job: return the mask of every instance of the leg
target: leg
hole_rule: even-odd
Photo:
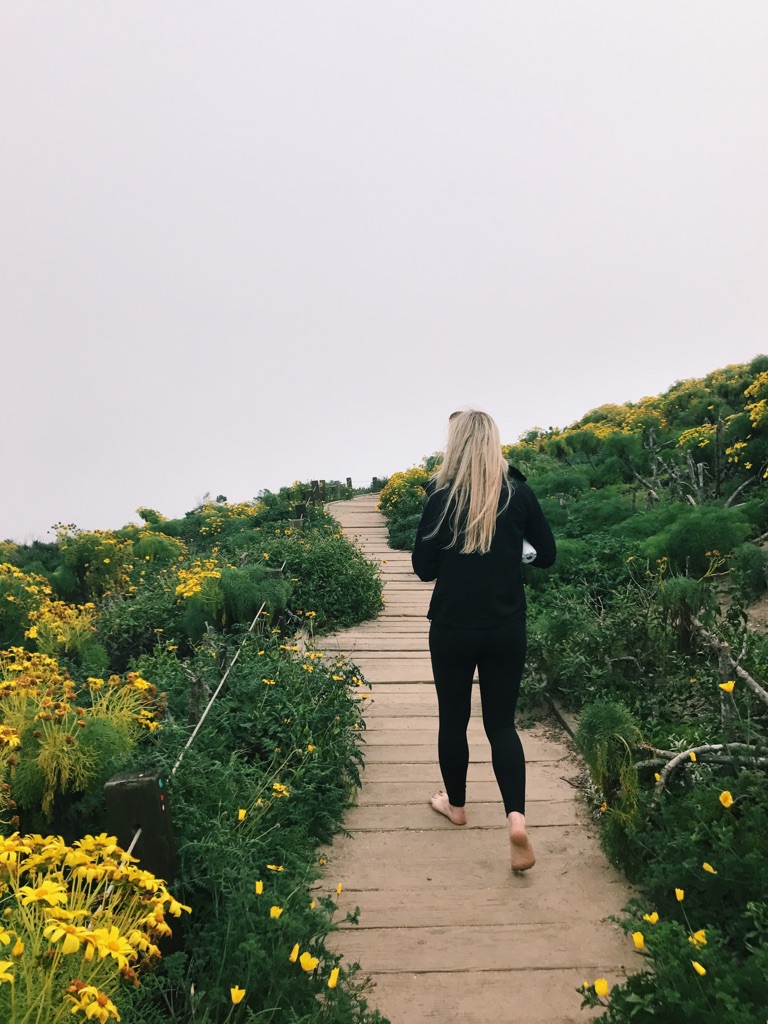
[[[439,712],[438,755],[446,793],[434,795],[431,802],[434,809],[444,814],[457,825],[465,823],[464,807],[466,794],[466,777],[469,760],[469,752],[466,733],[471,709],[471,691],[475,662],[462,631],[433,624],[430,629],[430,651]]]
[[[533,866],[535,859],[525,826],[525,795],[526,769],[523,748],[515,726],[515,711],[525,659],[526,647],[525,621],[521,620],[500,629],[489,630],[478,660],[484,727],[491,745],[493,767],[504,803],[511,843],[511,863],[514,870],[525,870]]]

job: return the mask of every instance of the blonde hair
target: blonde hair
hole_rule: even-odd
[[[463,535],[462,553],[488,553],[495,531],[497,515],[509,504],[512,492],[512,486],[507,473],[507,464],[502,454],[499,430],[494,420],[486,413],[471,409],[452,413],[449,419],[448,436],[442,463],[434,475],[437,490],[448,490],[447,498],[437,525],[429,536],[435,536],[448,516],[453,536],[448,548],[455,546]],[[506,487],[507,493],[503,507],[499,507],[502,487]]]

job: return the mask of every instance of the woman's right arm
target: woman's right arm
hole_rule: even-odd
[[[537,556],[531,564],[536,567],[547,568],[554,564],[556,556],[556,543],[548,522],[533,491],[528,489],[531,500],[526,520],[525,537],[536,550]]]

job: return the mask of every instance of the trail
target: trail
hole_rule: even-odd
[[[573,1024],[591,1019],[574,988],[601,976],[613,983],[640,965],[630,940],[610,920],[632,896],[627,883],[605,858],[573,785],[582,770],[566,735],[547,725],[521,732],[528,766],[527,820],[537,859],[536,867],[521,876],[511,874],[503,808],[492,772],[489,746],[482,728],[478,693],[473,694],[466,827],[457,828],[427,806],[428,797],[442,784],[436,758],[437,717],[427,645],[427,608],[432,585],[421,583],[411,571],[410,553],[390,550],[383,517],[376,510],[377,495],[366,495],[328,508],[370,559],[381,561],[386,607],[377,619],[335,635],[329,642],[350,655],[374,687],[366,714],[365,768],[359,801],[344,820],[351,837],[337,837],[329,851],[327,878],[343,882],[342,909],[361,908],[360,925],[341,928],[333,944],[377,983],[370,1002],[395,1024]]]

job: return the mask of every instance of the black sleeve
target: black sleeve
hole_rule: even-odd
[[[526,518],[525,537],[537,552],[537,556],[531,564],[541,568],[548,568],[554,564],[556,556],[556,546],[553,534],[534,493],[529,488],[530,500],[530,508]]]
[[[417,532],[415,544],[412,554],[412,564],[415,574],[424,582],[432,581],[437,578],[441,550],[437,536],[427,539],[426,535],[433,531],[440,513],[441,498],[432,492],[424,508]]]

